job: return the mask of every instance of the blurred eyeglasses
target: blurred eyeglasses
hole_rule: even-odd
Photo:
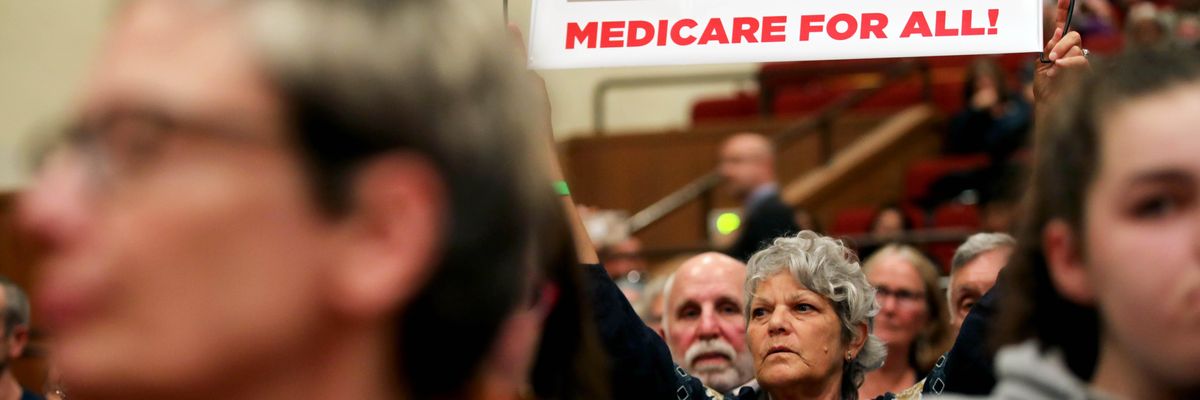
[[[262,135],[254,135],[239,127],[232,118],[218,119],[181,118],[160,110],[134,109],[108,113],[98,118],[83,119],[66,125],[55,145],[44,148],[43,153],[67,150],[80,157],[97,187],[107,188],[135,178],[153,168],[167,148],[183,137],[201,138],[222,141],[237,145],[263,145],[273,141]],[[46,155],[42,154],[37,159],[44,159]]]
[[[898,304],[913,305],[918,304],[924,300],[925,295],[921,292],[916,292],[905,289],[893,289],[879,285],[876,289],[876,300],[881,303],[883,303],[889,298],[894,298]]]

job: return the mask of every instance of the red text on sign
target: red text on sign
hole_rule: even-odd
[[[784,42],[787,16],[767,16],[762,18],[748,17],[736,17],[727,25],[722,18],[713,18],[702,23],[693,19],[683,19],[676,21],[661,20],[653,22],[640,20],[591,22],[584,24],[572,22],[567,24],[566,49],[581,47],[591,48],[640,47],[653,43],[657,46],[665,46],[669,44],[680,46],[718,44],[761,43]]]

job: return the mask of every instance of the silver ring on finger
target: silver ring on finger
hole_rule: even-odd
[[[1090,53],[1088,49],[1084,48],[1082,51],[1084,57],[1089,57]]]

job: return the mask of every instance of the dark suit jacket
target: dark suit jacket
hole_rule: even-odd
[[[739,237],[732,247],[726,253],[731,256],[745,262],[757,251],[770,244],[775,238],[798,232],[799,228],[795,222],[793,210],[784,203],[777,193],[773,193],[750,207],[749,215],[745,216]]]
[[[994,360],[988,349],[991,330],[1002,294],[999,282],[979,300],[964,319],[953,347],[939,359],[935,367],[927,376],[923,393],[934,395],[953,393],[982,396],[990,394],[997,383],[994,373]]]

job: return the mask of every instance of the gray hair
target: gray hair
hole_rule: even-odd
[[[952,274],[966,264],[970,262],[983,253],[1002,248],[1015,248],[1016,244],[1016,240],[1010,235],[1002,233],[978,233],[969,237],[963,244],[958,247],[953,256],[951,264],[951,274]]]
[[[5,300],[4,315],[4,333],[6,337],[11,334],[16,327],[30,325],[31,316],[30,303],[26,294],[17,284],[6,277],[0,275],[0,287],[3,287]]]
[[[869,283],[859,264],[854,252],[837,240],[806,230],[792,236],[777,238],[770,246],[753,255],[749,261],[746,285],[746,316],[750,316],[749,307],[759,284],[766,279],[778,273],[787,272],[803,286],[829,299],[834,305],[842,325],[842,338],[848,341],[858,338],[858,326],[865,323],[871,330],[872,318],[880,311],[875,299],[875,290]],[[857,390],[863,381],[865,373],[881,367],[886,356],[885,343],[869,332],[864,346],[852,362],[844,363],[841,387],[841,399],[857,400]]]
[[[666,279],[663,286],[661,300],[663,307],[663,314],[661,317],[661,326],[664,333],[670,332],[670,321],[673,310],[671,309],[670,298],[670,293],[672,292],[675,282],[677,272],[672,272]]]
[[[654,300],[658,300],[659,303],[663,303],[665,298],[665,293],[664,289],[668,279],[664,277],[660,277],[649,281],[643,288],[642,293],[642,297],[635,306],[635,310],[642,318],[646,318],[650,313],[654,306]],[[664,313],[667,308],[663,307]]]

